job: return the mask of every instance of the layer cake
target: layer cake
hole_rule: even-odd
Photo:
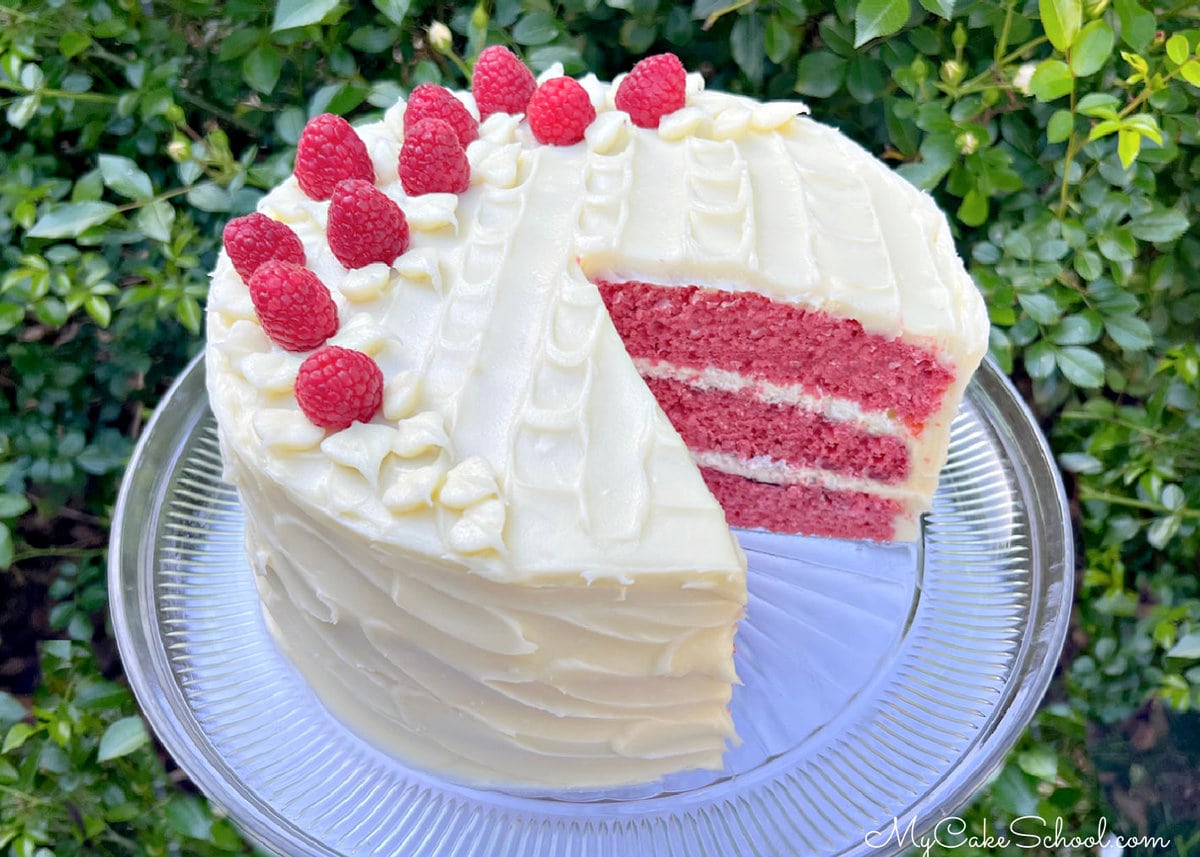
[[[765,103],[705,90],[698,74],[679,80],[681,102],[647,126],[635,105],[621,108],[620,86],[589,77],[556,87],[554,103],[519,112],[492,111],[467,92],[436,108],[461,139],[466,185],[429,192],[419,159],[436,150],[439,178],[459,170],[444,128],[413,123],[404,101],[352,132],[369,164],[365,187],[339,186],[392,217],[374,191],[402,211],[404,241],[376,261],[346,260],[366,229],[343,223],[354,205],[320,197],[301,170],[263,198],[258,212],[299,239],[272,240],[266,256],[312,273],[329,293],[330,329],[309,309],[300,323],[318,344],[289,350],[275,337],[255,271],[222,254],[214,274],[207,313],[207,377],[228,479],[238,487],[246,517],[248,550],[271,631],[326,706],[371,743],[413,764],[468,781],[570,788],[641,782],[687,768],[717,768],[735,732],[728,708],[734,682],[733,634],[745,602],[745,558],[729,525],[877,540],[913,538],[943,462],[950,420],[986,345],[987,317],[935,204],[837,131],[812,120],[800,102]],[[362,355],[377,374],[376,402],[346,427],[323,427],[298,403],[306,361],[334,346]],[[559,132],[589,110],[575,143]],[[557,123],[548,145],[545,114]]]

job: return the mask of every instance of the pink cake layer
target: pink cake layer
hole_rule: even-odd
[[[617,283],[598,279],[597,286],[630,355],[696,369],[713,367],[781,385],[798,385],[815,396],[832,396],[856,402],[866,411],[892,412],[917,432],[925,419],[937,412],[954,375],[930,352],[905,342],[866,332],[858,322],[779,302],[753,292],[731,292],[693,286],[658,286],[636,281]]]
[[[699,388],[677,380],[665,378],[647,378],[646,383],[675,428],[692,452],[723,452],[747,459],[763,456],[799,468],[814,468],[891,483],[903,481],[909,474],[909,456],[905,443],[896,436],[873,434],[845,422],[835,422],[793,406],[762,401],[748,392],[736,393],[724,390]]]
[[[723,508],[729,524],[736,527],[761,528],[780,533],[798,533],[836,538],[888,541],[894,537],[896,517],[904,511],[898,502],[866,493],[833,490],[817,486],[802,484],[779,485],[759,482],[708,468],[701,468],[702,475],[711,492]]]

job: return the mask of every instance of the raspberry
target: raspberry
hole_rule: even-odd
[[[647,57],[638,62],[619,86],[615,98],[615,107],[629,114],[634,124],[646,128],[657,128],[662,117],[684,107],[686,99],[686,72],[680,60],[673,54],[665,53]]]
[[[527,105],[527,116],[534,136],[540,143],[563,146],[575,144],[582,140],[586,129],[596,115],[588,93],[578,81],[568,77],[557,77],[548,80],[537,88]]]
[[[411,196],[429,193],[462,193],[469,187],[470,171],[467,156],[452,127],[442,119],[430,118],[419,121],[407,130],[399,157],[398,171],[404,191]]]
[[[300,366],[295,384],[295,394],[300,408],[314,425],[336,431],[346,428],[356,421],[369,422],[379,410],[382,402],[383,379],[381,370],[372,358],[361,352],[337,346],[326,346],[307,357]]]
[[[338,182],[348,178],[359,178],[373,183],[375,178],[373,165],[364,143],[346,120],[334,114],[321,114],[309,121],[303,130],[298,145],[294,172],[300,187],[311,199],[328,200]]]
[[[244,282],[248,282],[259,265],[271,259],[277,259],[303,266],[306,262],[305,250],[297,235],[286,225],[258,212],[232,219],[226,225],[223,232],[223,244],[235,269]]]
[[[414,88],[411,93],[405,109],[404,118],[405,128],[411,127],[422,119],[435,118],[445,121],[454,129],[460,143],[464,148],[472,141],[478,138],[478,123],[463,104],[445,88],[431,83],[423,83]]]
[[[294,352],[306,351],[321,345],[338,330],[337,309],[328,289],[311,270],[286,261],[268,260],[259,266],[251,278],[248,287],[251,298],[263,329],[272,340],[286,350]]]
[[[389,265],[408,249],[410,236],[406,218],[397,203],[369,182],[359,179],[348,179],[339,182],[333,192],[327,219],[327,234],[329,246],[338,260],[349,269],[360,268],[375,262],[382,262]]]
[[[474,66],[472,77],[472,90],[482,120],[494,113],[505,113],[516,114],[525,112],[527,103],[537,87],[535,76],[509,49],[497,45],[483,49]]]

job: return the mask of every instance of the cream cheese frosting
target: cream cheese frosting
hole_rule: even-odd
[[[412,232],[411,248],[393,262],[346,271],[324,236],[329,203],[311,200],[291,177],[261,200],[259,211],[292,227],[338,308],[339,330],[328,342],[370,354],[386,379],[381,413],[332,434],[309,423],[291,392],[303,354],[284,352],[263,334],[245,285],[223,253],[214,272],[207,311],[207,379],[228,479],[238,487],[246,517],[248,548],[271,631],[325,704],[362,736],[405,760],[462,779],[571,788],[644,781],[687,767],[717,768],[735,732],[727,709],[733,681],[732,636],[746,599],[744,556],[683,442],[659,409],[612,326],[592,279],[602,276],[749,290],[860,320],[868,330],[903,336],[953,360],[977,361],[988,335],[981,299],[956,256],[946,222],[931,201],[835,130],[809,119],[801,103],[767,103],[705,90],[692,74],[686,106],[653,129],[638,128],[613,103],[614,85],[583,79],[598,114],[581,144],[564,147],[539,146],[519,116],[493,114],[467,149],[472,179],[467,193],[406,196],[396,175],[405,103],[357,130],[375,166],[378,187],[402,207]],[[477,115],[470,94],[455,93]]]

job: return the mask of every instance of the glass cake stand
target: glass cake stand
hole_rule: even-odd
[[[684,773],[642,786],[591,792],[544,793],[475,787],[409,768],[359,740],[325,710],[267,634],[243,548],[242,515],[235,491],[223,481],[213,418],[206,402],[202,356],[190,365],[164,399],[136,449],[116,509],[109,565],[113,625],[129,681],[154,731],[191,779],[262,845],[283,855],[394,855],[406,857],[699,857],[892,854],[961,806],[990,776],[1036,710],[1053,673],[1065,636],[1072,593],[1072,542],[1062,486],[1046,444],[1020,398],[993,364],[984,362],[954,423],[949,459],[920,544],[886,546],[740,531],[749,560],[749,605],[737,637],[736,668],[744,684],[735,689],[731,710],[743,743],[727,752],[722,771]]]

